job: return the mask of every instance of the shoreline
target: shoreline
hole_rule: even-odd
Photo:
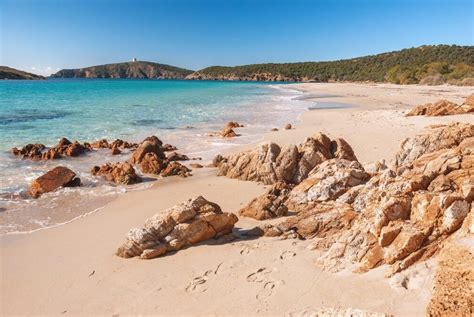
[[[125,154],[117,156],[111,156],[106,150],[98,149],[98,150],[77,158],[64,158],[59,161],[47,161],[38,163],[25,161],[28,167],[40,171],[45,172],[53,166],[62,165],[66,166],[77,172],[83,181],[84,186],[51,193],[39,200],[4,200],[0,202],[4,204],[9,214],[1,215],[5,224],[0,235],[21,234],[27,233],[41,229],[46,229],[70,222],[105,206],[127,192],[139,190],[145,190],[157,182],[163,181],[163,179],[132,185],[125,186],[109,184],[104,180],[95,178],[89,175],[88,170],[84,169],[84,164],[90,167],[103,164],[105,162],[122,161],[130,155],[127,150]],[[255,126],[255,122],[260,122],[260,113],[256,111],[246,118],[248,122],[238,120],[246,126],[240,130],[243,135],[230,139],[222,139],[218,137],[210,137],[206,134],[212,132],[212,128],[206,129],[206,125],[199,124],[189,129],[185,128],[171,132],[156,135],[166,143],[179,146],[177,152],[193,157],[203,157],[203,160],[191,160],[181,162],[187,166],[192,163],[210,163],[217,153],[229,153],[238,151],[244,147],[258,144],[264,140],[264,136],[271,127],[262,131],[262,127]],[[287,84],[276,86],[267,84],[263,89],[267,89],[266,97],[270,100],[277,99],[279,103],[265,103],[265,108],[272,107],[276,109],[280,103],[293,105],[298,113],[294,121],[300,123],[302,114],[307,111],[307,108],[293,102],[295,90],[286,89]],[[64,208],[71,216],[59,216],[50,209],[55,208],[54,199],[69,207]],[[128,141],[138,142],[150,134],[144,130]],[[200,150],[190,145],[194,143],[196,139],[202,139],[207,150]],[[217,123],[212,123],[210,127],[221,128],[229,118],[224,117]],[[73,205],[84,205],[84,203],[89,205],[85,213]],[[37,219],[31,218],[38,214],[39,209],[44,215]],[[8,157],[7,160],[14,164],[20,160]],[[150,176],[141,173],[136,167],[137,172],[146,178]],[[254,104],[259,105],[259,99],[255,98]],[[111,198],[103,198],[103,196],[114,196]],[[7,156],[11,153],[1,153]],[[249,105],[243,105],[244,109]],[[281,117],[282,123],[285,117]],[[28,222],[22,219],[28,218]]]
[[[430,296],[431,281],[429,277],[436,264],[431,262],[421,265],[390,279],[383,278],[384,267],[362,274],[356,274],[346,271],[335,274],[326,272],[316,266],[317,252],[308,249],[308,241],[268,238],[248,239],[217,245],[203,243],[168,256],[147,261],[119,258],[112,254],[131,227],[141,226],[148,217],[194,196],[200,195],[219,204],[224,212],[235,212],[265,190],[266,186],[252,182],[246,182],[216,176],[213,168],[195,170],[195,175],[187,179],[171,178],[156,182],[148,189],[128,192],[109,203],[97,212],[64,225],[23,235],[0,235],[0,247],[2,254],[2,307],[4,313],[29,314],[117,314],[226,314],[303,315],[321,308],[354,308],[398,315],[422,315]],[[356,104],[355,108],[324,109],[303,112],[300,123],[293,124],[295,129],[264,133],[263,142],[273,141],[281,145],[301,143],[307,137],[319,132],[327,133],[331,137],[342,137],[351,145],[360,161],[365,164],[382,159],[391,159],[402,139],[420,132],[426,125],[456,121],[473,122],[473,115],[441,117],[404,117],[404,111],[415,104],[437,100],[440,96],[458,102],[470,91],[464,87],[445,87],[437,88],[418,86],[407,89],[403,86],[389,85],[370,86],[358,84],[294,84],[308,93],[320,91],[325,93],[344,92],[346,96],[326,98]],[[269,269],[264,281],[273,281],[275,287],[271,293],[264,293],[263,284],[249,282],[246,277],[261,268]],[[217,267],[222,269],[219,274],[207,276],[200,292],[185,291],[190,282]],[[235,230],[245,230],[262,223],[249,218],[240,217]],[[252,148],[254,144],[232,149],[234,151]],[[294,254],[288,258],[282,254]]]

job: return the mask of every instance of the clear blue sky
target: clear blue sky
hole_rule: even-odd
[[[54,72],[60,68],[74,68],[129,60],[134,57],[138,59],[170,64],[196,70],[211,65],[233,65],[266,62],[319,61],[354,57],[427,44],[447,44],[474,45],[474,0],[352,0],[315,0],[311,1],[295,0],[254,1],[214,0],[157,0],[153,1],[63,0],[0,0],[1,46],[0,64],[44,74]]]

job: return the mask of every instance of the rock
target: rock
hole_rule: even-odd
[[[233,121],[229,121],[225,126],[225,128],[232,128],[230,129],[244,127],[244,125],[242,125],[237,122]]]
[[[330,159],[318,165],[309,173],[308,177],[304,180],[292,190],[289,196],[287,204],[291,210],[297,211],[302,208],[306,208],[314,203],[335,200],[343,194],[350,188],[364,183],[369,180],[370,176],[365,171],[361,164],[356,161],[349,161],[345,159]]]
[[[60,147],[65,147],[72,144],[72,142],[68,140],[69,139],[63,137],[63,138],[60,139],[57,146]]]
[[[63,154],[64,154],[68,156],[75,157],[80,155],[86,152],[87,150],[87,148],[83,145],[76,141],[74,143],[67,145],[65,149],[63,150]],[[58,147],[63,147],[59,145],[58,143]]]
[[[292,129],[292,125],[288,123],[284,126],[284,130],[291,130]]]
[[[331,141],[331,152],[333,157],[347,160],[352,161],[357,161],[357,158],[354,153],[351,147],[345,140],[341,138],[338,138],[333,141]]]
[[[166,159],[168,162],[177,161],[184,161],[189,160],[189,157],[183,154],[177,153],[178,152],[173,152],[169,154],[168,154]]]
[[[313,137],[308,139],[302,144],[298,146],[291,145],[283,149],[275,143],[262,144],[253,150],[241,152],[224,157],[221,156],[215,159],[214,165],[218,166],[219,170],[218,174],[237,179],[263,182],[265,184],[273,184],[277,182],[283,182],[291,184],[297,184],[304,180],[312,169],[319,164],[329,159],[334,158],[334,154],[331,151],[331,141],[325,134],[318,134]]]
[[[285,216],[288,214],[288,209],[284,204],[287,198],[288,194],[292,187],[292,186],[281,182],[275,184],[264,194],[254,199],[246,206],[239,211],[239,215],[256,219],[257,220],[262,220]]]
[[[234,214],[228,213],[223,213],[220,207],[216,204],[208,201],[201,196],[199,196],[175,206],[163,212],[158,213],[146,220],[145,225],[141,228],[134,228],[129,231],[126,242],[117,249],[116,254],[121,257],[128,258],[138,256],[143,259],[151,259],[172,251],[177,251],[185,247],[191,246],[202,241],[220,237],[230,233],[238,219]]]
[[[91,147],[94,148],[109,148],[109,144],[107,140],[106,139],[102,139],[91,143]]]
[[[265,236],[268,236],[268,230],[271,236],[275,236],[277,232],[281,233],[278,235],[287,235],[293,233],[298,237],[306,239],[310,239],[316,236],[323,237],[346,228],[350,228],[351,223],[356,216],[356,214],[350,205],[336,202],[329,202],[325,203],[321,203],[304,210],[301,210],[297,215],[288,217],[286,220],[274,226],[270,231],[268,227],[265,230]]]
[[[152,174],[160,174],[160,172],[164,169],[166,165],[164,161],[158,157],[155,153],[149,152],[147,153],[146,153],[140,164],[140,168],[143,173]]]
[[[403,259],[412,253],[420,248],[427,234],[409,223],[405,223],[402,228],[400,232],[393,241],[394,242],[390,243],[384,251],[384,258],[385,262],[392,265],[395,261]]]
[[[301,159],[306,156],[306,162],[318,162],[301,182],[287,193],[268,199],[264,195],[255,199],[247,208],[249,214],[264,218],[276,202],[283,200],[289,211],[297,213],[279,222],[260,226],[255,234],[288,238],[313,239],[312,247],[323,252],[316,262],[325,269],[334,272],[356,265],[355,272],[364,272],[384,264],[390,265],[386,277],[395,274],[418,262],[424,261],[442,251],[446,243],[457,240],[451,237],[461,232],[474,233],[474,222],[472,218],[474,194],[474,141],[472,124],[452,124],[431,128],[431,134],[419,135],[404,141],[395,163],[391,168],[385,166],[369,175],[358,162],[333,157],[336,152],[332,151],[327,137],[320,135],[305,143],[306,151],[302,152],[300,147],[282,151],[278,146],[271,150],[268,145],[259,151],[221,158],[216,162],[225,175],[234,175],[242,179],[256,179],[270,183],[288,175],[298,175]],[[278,162],[284,162],[283,166],[289,166],[287,174],[274,172],[279,168]],[[237,166],[242,168],[233,170]]]
[[[471,94],[462,105],[458,105],[455,103],[445,100],[440,100],[434,103],[427,103],[429,104],[415,106],[411,111],[406,114],[406,116],[417,116],[421,115],[432,116],[441,116],[450,115],[465,114],[474,112],[474,106],[469,98],[473,98]]]
[[[25,159],[40,160],[42,159],[43,151],[46,147],[42,144],[28,144],[23,147],[19,149],[15,147],[11,149],[12,154],[16,156],[21,156]]]
[[[165,144],[161,147],[164,152],[175,151],[178,149],[174,146],[169,144]]]
[[[161,141],[153,139],[153,137],[148,137],[152,141],[146,140],[140,144],[133,154],[129,162],[133,164],[140,164],[147,153],[153,153],[160,159],[165,159],[166,157],[164,153],[161,149],[160,146],[162,145],[158,145]]]
[[[195,168],[199,169],[204,167],[204,166],[198,163],[192,163],[189,165],[193,168]]]
[[[59,159],[62,157],[55,148],[51,148],[44,152],[42,154],[42,159],[45,160],[50,160]]]
[[[190,172],[192,171],[185,166],[177,162],[170,162],[161,173],[160,175],[164,177],[173,176],[177,175],[183,177],[191,176]]]
[[[395,158],[394,165],[399,166],[409,164],[424,154],[458,146],[463,140],[474,136],[474,125],[470,124],[455,123],[448,125],[431,126],[426,133],[415,136],[417,137],[405,139],[401,144],[400,149],[397,153]]]
[[[159,138],[154,135],[152,136],[146,137],[142,142],[142,144],[146,142],[149,142],[158,146],[159,147],[160,147],[164,144],[163,143]]]
[[[230,138],[238,136],[233,129],[229,127],[225,127],[220,134],[223,138]]]
[[[272,127],[271,132],[275,132],[279,131],[278,128],[273,128]]]
[[[80,179],[76,178],[76,174],[71,170],[65,167],[58,166],[39,177],[32,182],[28,190],[29,194],[34,198],[38,198],[41,194],[53,191],[61,187],[74,187],[80,185]]]
[[[118,155],[122,153],[118,147],[113,147],[111,150],[111,155]]]
[[[113,182],[117,184],[121,184],[126,185],[138,183],[142,181],[140,177],[136,174],[134,169],[132,165],[126,162],[122,163],[107,163],[99,167],[95,165],[91,171],[92,175],[103,176],[109,181]]]

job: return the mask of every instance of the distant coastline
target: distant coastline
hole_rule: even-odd
[[[144,61],[137,61],[109,64],[73,69],[63,69],[49,77],[54,78],[78,78],[139,79],[170,79],[275,82],[360,82],[435,85],[448,84],[466,86],[474,86],[474,46],[440,45],[414,47],[413,48],[344,60],[316,62],[278,63],[255,64],[229,67],[223,66],[212,66],[196,71],[186,69],[174,66]],[[9,68],[11,75],[6,75],[0,68],[0,79],[44,79],[44,77],[12,69],[7,67],[2,68]]]

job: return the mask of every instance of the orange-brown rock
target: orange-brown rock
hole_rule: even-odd
[[[471,94],[465,101],[463,104],[459,105],[455,103],[445,100],[440,100],[434,103],[430,103],[423,105],[419,105],[415,107],[409,112],[405,116],[417,116],[421,115],[432,116],[440,116],[461,114],[465,114],[474,112],[474,105],[472,100],[474,99],[474,94]]]
[[[175,151],[178,149],[174,146],[169,144],[164,144],[162,147],[162,149],[164,152]]]
[[[307,178],[290,192],[285,203],[289,210],[298,213],[277,224],[261,226],[260,230],[267,236],[278,236],[307,239],[314,239],[313,247],[324,252],[317,262],[327,270],[338,271],[356,264],[356,272],[363,272],[384,264],[390,265],[387,276],[393,275],[420,261],[424,261],[442,250],[445,240],[458,232],[473,212],[474,186],[474,149],[473,124],[455,124],[433,128],[434,133],[417,136],[403,142],[393,169],[383,169],[369,178],[359,163],[336,159],[328,160],[314,168]]]
[[[157,157],[161,159],[165,159],[166,157],[159,144],[160,141],[156,138],[156,141],[154,138],[150,137],[146,141],[142,142],[135,151],[129,161],[133,164],[140,164],[147,153],[152,153],[156,154]]]
[[[229,121],[225,126],[225,128],[232,128],[230,129],[244,127],[243,125],[238,123],[238,122],[233,121]]]
[[[53,191],[61,187],[72,187],[80,185],[80,179],[76,178],[76,174],[71,170],[65,167],[58,166],[39,177],[32,182],[27,192],[34,198],[38,198],[42,194]]]
[[[283,182],[293,184],[297,184],[304,180],[312,169],[316,166],[329,159],[337,157],[344,157],[355,158],[352,150],[349,145],[342,147],[343,146],[335,147],[329,138],[323,134],[318,134],[313,137],[309,138],[302,144],[298,146],[291,145],[283,149],[275,143],[262,144],[253,150],[241,152],[224,157],[220,156],[218,160],[214,160],[213,164],[219,167],[219,175],[245,180],[259,181],[265,184],[273,184],[276,182]],[[342,144],[341,140],[338,144]]]
[[[165,167],[165,162],[161,159],[154,153],[150,152],[149,152],[147,153],[146,153],[140,164],[140,168],[143,173],[152,174],[160,174],[160,173]]]
[[[288,209],[284,204],[288,196],[289,191],[291,190],[292,186],[281,182],[275,184],[264,194],[254,199],[246,206],[239,211],[239,215],[252,218],[259,220],[262,220],[285,216],[288,214]]]
[[[186,177],[191,176],[190,172],[192,171],[185,166],[177,162],[171,162],[166,165],[166,167],[161,171],[160,175],[164,177],[174,176],[177,175],[182,177]]]
[[[127,185],[141,182],[141,178],[137,175],[132,165],[126,162],[122,163],[107,163],[101,166],[94,166],[91,171],[92,175],[102,176],[109,181],[119,184]]]
[[[111,154],[114,155],[118,155],[122,153],[120,149],[117,147],[113,147],[111,150]]]
[[[146,220],[145,225],[141,228],[133,228],[128,232],[126,242],[117,249],[116,254],[121,257],[128,258],[138,256],[143,259],[151,259],[172,251],[177,251],[183,248],[191,246],[202,241],[220,237],[227,234],[231,233],[234,225],[239,220],[234,214],[228,213],[223,213],[221,209],[217,204],[207,201],[202,195],[177,205]]]
[[[230,138],[238,136],[233,129],[229,127],[225,127],[220,133],[220,135],[224,138]]]
[[[292,129],[292,125],[288,123],[289,124],[287,124],[284,126],[284,130],[291,130]]]
[[[172,152],[166,156],[166,160],[169,162],[176,161],[184,161],[189,160],[189,157],[183,154],[181,154],[176,152]]]

